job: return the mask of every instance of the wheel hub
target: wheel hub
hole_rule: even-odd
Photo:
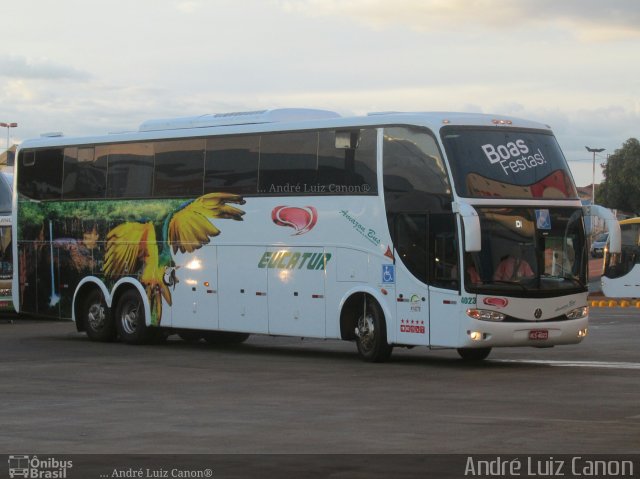
[[[359,318],[357,326],[355,330],[355,334],[359,339],[362,346],[368,349],[372,346],[375,336],[375,328],[374,321],[371,315],[366,315],[366,316]]]
[[[100,303],[96,303],[91,305],[88,311],[87,319],[91,328],[95,330],[102,329],[104,326],[105,318],[105,314],[104,307]]]
[[[133,334],[137,330],[138,322],[138,315],[137,308],[133,309],[133,308],[123,312],[122,321],[123,328],[127,334]]]

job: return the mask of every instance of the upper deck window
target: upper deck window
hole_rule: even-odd
[[[548,132],[540,130],[521,130],[510,128],[451,127],[442,128],[441,135],[449,160],[457,192],[460,196],[481,198],[542,199],[574,199],[578,197],[567,163],[554,136]]]
[[[155,158],[154,197],[166,197],[197,196],[203,193],[203,176],[205,143],[204,139],[174,140],[154,143]]]
[[[423,211],[440,212],[450,210],[451,196],[451,191],[446,170],[435,139],[427,130],[409,127],[392,127],[384,129],[383,157],[383,176],[385,200],[387,211],[392,213],[400,211]]]
[[[18,176],[18,190],[20,194],[29,198],[41,200],[61,198],[63,167],[63,148],[52,148],[22,152],[21,151],[18,166],[20,173]]]
[[[115,144],[108,146],[108,164],[107,197],[114,198],[143,198],[151,196],[154,165],[153,143],[129,143],[127,144]]]
[[[94,148],[79,147],[73,147],[69,148],[65,148],[64,163],[63,198],[71,198],[75,199],[82,198],[104,198],[106,189],[107,156],[102,156],[96,157]]]

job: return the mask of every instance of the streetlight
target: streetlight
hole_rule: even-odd
[[[5,122],[0,122],[0,127],[5,128],[7,128],[7,141],[6,145],[7,155],[8,157],[9,151],[9,133],[11,128],[15,128],[18,127],[18,124],[14,122],[9,123]]]
[[[591,148],[587,146],[584,147],[590,152],[593,153],[593,164],[592,185],[592,204],[595,204],[595,159],[596,153],[599,153],[605,150],[605,148]]]

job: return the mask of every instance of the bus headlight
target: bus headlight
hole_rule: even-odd
[[[567,313],[567,319],[580,319],[585,317],[588,316],[589,312],[589,307],[585,306],[586,307],[575,308],[577,309],[572,310]]]
[[[488,321],[502,321],[505,319],[506,315],[502,313],[496,311],[475,309],[467,309],[466,314],[470,317],[474,319]]]

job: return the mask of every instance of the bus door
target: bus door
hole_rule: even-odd
[[[459,318],[461,309],[460,286],[460,273],[458,247],[458,239],[456,233],[456,218],[453,213],[431,214],[429,220],[429,290],[430,346],[446,346],[454,344],[458,341]]]
[[[429,345],[429,293],[427,285],[428,271],[428,224],[429,216],[425,213],[400,213],[394,213],[391,223],[395,253],[395,278],[389,277],[389,270],[383,264],[382,283],[390,282],[395,279],[396,289],[396,310],[395,335],[391,330],[387,332],[388,338],[397,344],[418,345]]]
[[[396,311],[397,323],[397,344],[445,345],[450,343],[450,338],[456,338],[460,305],[459,290],[460,286],[458,245],[455,214],[450,213],[399,213],[394,215],[393,228],[394,242],[397,258],[402,265],[398,268],[396,284],[397,307]],[[401,267],[406,268],[410,274],[403,274]]]

